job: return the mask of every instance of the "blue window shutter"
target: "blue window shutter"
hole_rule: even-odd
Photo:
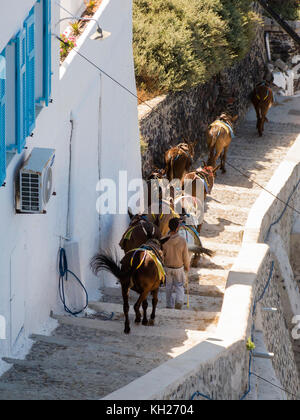
[[[26,136],[29,136],[35,128],[35,18],[34,7],[30,13],[24,24],[26,31]]]
[[[21,28],[23,29],[17,34],[16,41],[16,77],[17,81],[16,86],[16,95],[17,117],[17,147],[18,153],[21,153],[25,145],[26,139],[27,126],[26,119],[27,115],[26,106],[26,32],[25,28]]]
[[[44,58],[44,74],[43,78],[44,86],[44,98],[46,106],[48,106],[50,98],[51,92],[51,79],[52,75],[51,62],[51,8],[51,0],[44,0]]]
[[[0,78],[0,188],[5,180],[6,174],[6,156],[5,133],[5,111],[6,93],[5,70],[6,72],[5,65],[6,67],[5,60],[5,49],[0,55],[4,61],[2,61],[2,67],[4,66],[1,71]]]

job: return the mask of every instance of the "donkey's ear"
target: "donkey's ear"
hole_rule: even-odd
[[[232,120],[234,122],[236,122],[239,117],[239,115],[237,115],[233,117]]]
[[[221,164],[218,165],[218,166],[213,169],[213,170],[214,175],[221,166]]]
[[[130,221],[133,217],[134,216],[130,207],[128,207],[128,214],[130,218]]]
[[[170,238],[170,236],[166,236],[168,237],[165,237],[161,239],[160,238],[160,242],[161,246],[165,244]]]
[[[203,167],[209,166],[208,165],[203,159],[202,164]]]

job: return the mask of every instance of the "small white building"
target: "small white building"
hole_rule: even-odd
[[[82,12],[84,0],[17,0],[16,4],[6,0],[0,3],[0,186],[0,357],[21,355],[28,350],[30,334],[50,331],[54,324],[49,317],[50,311],[63,312],[58,292],[58,252],[61,245],[65,247],[69,255],[69,268],[77,274],[86,287],[91,298],[96,298],[101,282],[91,273],[89,266],[90,259],[99,248],[116,247],[127,224],[127,215],[99,215],[95,208],[99,193],[96,189],[99,179],[108,178],[118,183],[120,170],[127,170],[128,180],[141,177],[141,166],[136,98],[74,51],[60,64],[59,42],[56,37],[61,29],[61,19],[67,15],[60,5],[75,15]],[[112,33],[107,39],[99,41],[89,39],[97,28],[96,22],[90,21],[77,42],[76,50],[132,92],[136,93],[132,48],[132,33],[131,0],[103,0],[94,17],[103,29]],[[51,197],[44,214],[17,213],[15,196],[16,182],[19,178],[20,169],[34,148],[56,149],[53,163],[53,190],[56,194]],[[0,363],[0,373],[7,365]],[[70,282],[70,294],[75,283]],[[70,241],[60,239],[68,236]]]

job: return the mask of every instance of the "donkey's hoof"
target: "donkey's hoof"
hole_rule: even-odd
[[[225,168],[223,168],[222,171],[223,174],[227,172]]]
[[[142,323],[142,325],[147,326],[149,325],[148,320],[143,320]]]
[[[154,326],[155,324],[155,320],[154,319],[150,319],[149,322],[149,326]]]
[[[130,332],[130,327],[125,327],[124,332],[125,334],[129,334]]]
[[[141,319],[135,319],[135,322],[138,326],[141,322]]]

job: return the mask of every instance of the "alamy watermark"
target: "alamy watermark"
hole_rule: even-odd
[[[127,214],[129,208],[134,209],[135,213],[146,214],[168,214],[175,213],[179,215],[185,215],[187,224],[197,225],[203,223],[204,213],[204,182],[200,178],[182,181],[175,179],[171,181],[165,178],[146,181],[140,178],[128,180],[128,175],[127,171],[119,171],[118,183],[112,179],[106,178],[102,179],[97,183],[96,190],[99,194],[96,204],[97,212],[102,215],[107,214],[113,215],[120,214]]]

